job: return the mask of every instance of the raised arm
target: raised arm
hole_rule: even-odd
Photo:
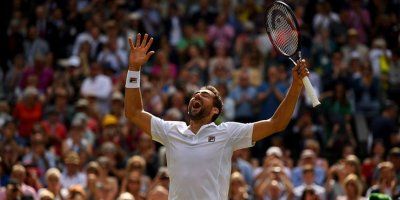
[[[140,33],[136,36],[136,43],[134,44],[131,37],[127,38],[130,46],[129,65],[126,84],[125,91],[125,114],[128,120],[132,122],[146,133],[150,135],[151,129],[151,114],[143,110],[143,106],[141,93],[139,85],[140,81],[140,74],[141,66],[147,62],[150,56],[154,54],[154,51],[148,51],[153,41],[153,37],[148,40],[148,34],[145,34],[142,41]]]
[[[297,62],[297,64],[292,70],[293,81],[285,97],[275,112],[273,116],[269,119],[259,121],[254,123],[253,133],[252,137],[253,141],[257,141],[262,139],[274,133],[279,132],[285,129],[289,122],[302,89],[303,85],[302,78],[308,75],[309,73],[306,66],[306,62],[303,58],[303,60]]]

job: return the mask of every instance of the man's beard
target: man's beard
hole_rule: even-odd
[[[202,119],[208,116],[211,110],[212,109],[208,109],[202,105],[201,106],[200,110],[199,110],[195,112],[194,113],[194,109],[192,105],[190,106],[189,107],[189,111],[188,113],[190,120],[197,121]]]

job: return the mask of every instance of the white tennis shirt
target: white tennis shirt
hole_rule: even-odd
[[[246,124],[233,122],[229,122],[223,123],[217,126],[214,122],[201,127],[196,135],[189,129],[185,122],[169,121],[165,121],[157,117],[152,116],[151,125],[152,139],[161,143],[166,147],[167,166],[169,171],[170,177],[169,200],[227,200],[231,171],[231,160],[232,154],[235,150],[252,146],[252,141],[253,123]]]

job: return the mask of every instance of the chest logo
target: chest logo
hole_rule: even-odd
[[[208,138],[208,142],[215,142],[215,136],[209,136]]]

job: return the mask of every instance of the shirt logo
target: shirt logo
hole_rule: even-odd
[[[208,142],[215,142],[215,136],[209,136],[208,138]]]
[[[131,77],[129,81],[131,83],[137,83],[137,78],[133,77]]]

